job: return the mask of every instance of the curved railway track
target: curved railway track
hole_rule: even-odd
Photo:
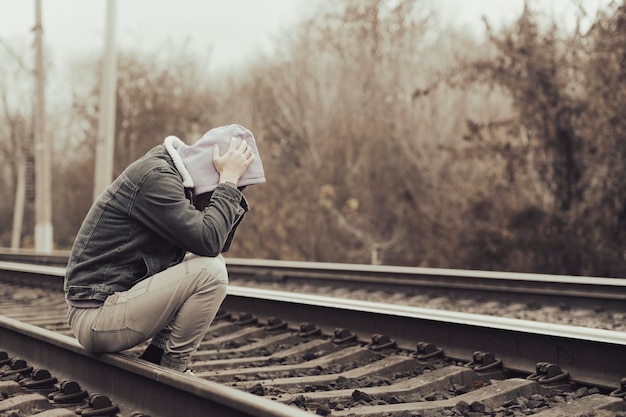
[[[0,308],[0,347],[11,360],[1,368],[0,388],[7,377],[16,379],[9,369],[14,362],[44,367],[60,381],[79,381],[98,403],[119,407],[118,416],[284,416],[297,417],[309,415],[402,417],[417,416],[464,415],[479,416],[536,415],[541,417],[602,415],[626,416],[622,379],[626,374],[625,335],[619,332],[371,302],[231,286],[223,308],[191,364],[197,377],[181,375],[136,359],[141,348],[117,354],[90,356],[74,341],[65,322],[65,306],[61,289],[62,267],[2,263],[0,271],[2,294]],[[52,400],[38,393],[39,407],[99,416],[92,409],[81,410],[92,402],[85,397],[76,405],[54,404]],[[0,401],[0,416],[7,400],[34,394],[31,388]],[[62,387],[59,382],[46,395]],[[28,381],[27,370],[21,376]]]

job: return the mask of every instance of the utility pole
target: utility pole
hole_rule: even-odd
[[[11,250],[16,251],[21,247],[21,238],[24,212],[26,188],[26,167],[24,155],[20,145],[18,143],[16,150],[17,183],[16,188],[13,219],[11,243]]]
[[[116,93],[117,78],[116,73],[115,29],[116,7],[116,0],[107,0],[105,51],[103,59],[99,105],[99,114],[96,153],[94,187],[93,199],[95,200],[104,189],[109,185],[113,178],[114,142],[115,127]]]
[[[34,114],[35,178],[35,250],[43,252],[51,252],[53,248],[53,228],[51,218],[51,159],[50,144],[46,134],[45,99],[45,83],[43,53],[43,32],[42,21],[41,0],[35,0],[35,13],[36,23],[33,29],[35,33],[35,76],[36,80]]]

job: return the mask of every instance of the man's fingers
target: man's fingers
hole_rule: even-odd
[[[250,148],[249,147],[247,141],[244,139],[243,138],[239,146],[239,150],[242,152],[246,152],[245,151]]]
[[[255,158],[255,156],[252,148],[244,138],[240,139],[232,136],[228,149],[224,155],[220,155],[219,147],[216,143],[213,147],[213,158],[214,162],[218,162],[218,160],[225,158],[234,158],[236,154],[240,154],[244,159],[246,166],[248,166]],[[242,141],[238,145],[237,143],[238,139]],[[224,163],[220,162],[221,166]]]
[[[234,150],[236,149],[237,145],[236,146],[237,139],[236,137],[232,137],[231,140],[229,147],[229,151]]]

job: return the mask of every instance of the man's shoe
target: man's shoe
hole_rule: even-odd
[[[154,345],[150,344],[146,349],[139,357],[139,358],[155,364],[159,365],[164,354],[164,350],[160,348],[155,347]]]

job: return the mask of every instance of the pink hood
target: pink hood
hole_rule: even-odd
[[[255,158],[236,186],[245,186],[266,182],[263,167],[254,136],[251,131],[237,124],[233,124],[212,129],[206,133],[193,145],[187,145],[175,136],[168,136],[163,143],[172,157],[177,168],[183,177],[184,186],[193,188],[196,195],[212,191],[216,188],[219,182],[219,174],[213,163],[213,146],[217,144],[222,155],[229,148],[232,136],[246,141],[253,151]]]

